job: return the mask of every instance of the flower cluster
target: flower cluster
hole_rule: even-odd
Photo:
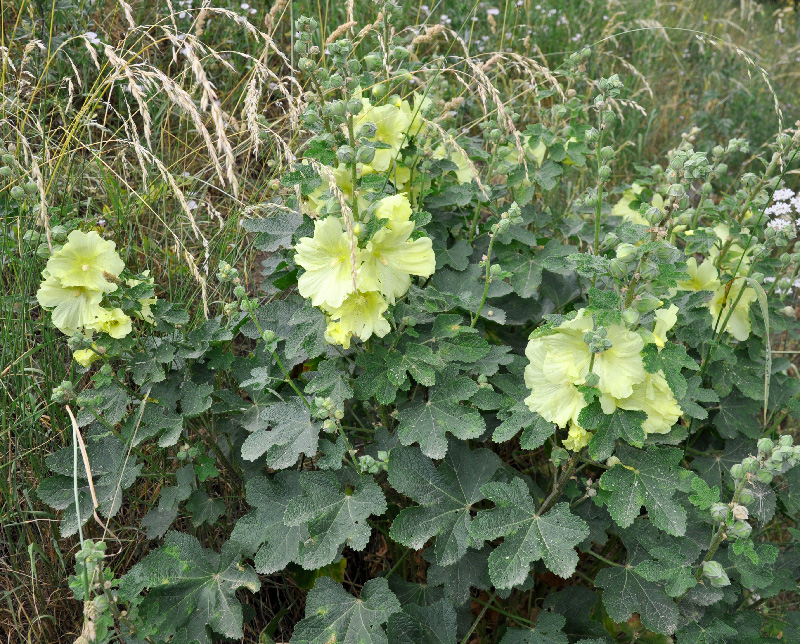
[[[412,140],[420,141],[424,137],[427,144],[431,129],[425,124],[425,117],[432,108],[433,102],[431,98],[414,93],[411,102],[396,95],[389,96],[384,104],[373,104],[359,89],[355,94],[360,105],[353,124],[355,131],[363,145],[354,156],[346,149],[335,166],[330,168],[330,174],[335,180],[337,189],[352,203],[353,189],[351,168],[355,163],[357,180],[378,173],[385,173],[388,179],[398,192],[403,192],[412,197],[419,194],[422,184],[414,180],[412,169],[416,159],[404,155],[410,148]],[[469,183],[474,177],[472,167],[463,152],[441,142],[431,149],[430,158],[435,160],[448,159],[457,166],[456,177],[459,183]],[[322,175],[322,184],[307,197],[306,205],[312,214],[322,213],[327,202],[336,210],[338,206],[332,193],[330,177]],[[367,190],[361,190],[358,197],[358,211],[366,209],[370,203]]]
[[[299,294],[311,299],[313,305],[318,306],[326,313],[328,322],[325,336],[328,342],[348,348],[353,336],[366,340],[373,335],[382,337],[390,331],[390,325],[383,315],[391,304],[404,295],[410,286],[412,275],[426,277],[434,274],[435,258],[430,238],[424,236],[411,240],[414,224],[411,219],[412,209],[404,193],[383,198],[372,215],[381,226],[369,239],[359,239],[358,234],[363,227],[357,226],[352,237],[346,232],[342,219],[334,214],[315,222],[314,236],[301,238],[296,248],[295,262],[306,270],[298,281]]]
[[[596,327],[592,316],[581,308],[576,317],[559,325],[552,333],[530,339],[526,352],[529,362],[524,374],[526,385],[532,393],[525,401],[528,407],[548,421],[563,427],[571,425],[565,447],[576,451],[587,445],[592,435],[578,425],[578,415],[587,403],[579,387],[586,384],[595,387],[601,394],[599,399],[604,413],[611,414],[617,409],[644,411],[648,416],[642,427],[648,433],[668,433],[682,413],[662,371],[650,373],[645,370],[641,353],[645,345],[644,335],[661,346],[668,330],[676,321],[677,307],[657,311],[653,332],[637,333],[620,324],[612,324],[607,327]]]
[[[83,333],[91,337],[95,332],[104,333],[113,338],[122,339],[132,331],[132,320],[121,308],[103,306],[103,297],[118,290],[120,282],[119,276],[124,268],[124,263],[115,250],[114,241],[105,240],[95,231],[85,233],[76,230],[70,233],[65,244],[51,255],[42,274],[43,280],[37,292],[37,300],[42,307],[52,311],[53,324],[64,334],[72,336],[78,333]],[[74,356],[77,361],[86,366],[99,356],[91,349],[83,349],[75,352]],[[151,305],[155,302],[155,298],[140,299],[141,308],[140,317],[152,323]],[[141,284],[142,280],[129,279],[126,284],[131,287]]]

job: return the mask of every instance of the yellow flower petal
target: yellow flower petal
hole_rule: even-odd
[[[332,321],[340,323],[338,327],[329,328],[325,333],[335,339],[342,338],[345,334],[359,337],[363,342],[373,335],[383,337],[392,329],[383,314],[389,307],[379,293],[373,291],[369,292],[357,292],[348,296],[339,307],[326,309]]]
[[[102,312],[100,305],[103,296],[102,292],[78,287],[64,287],[58,278],[52,275],[48,275],[41,284],[37,292],[37,299],[42,308],[53,309],[52,318],[54,326],[67,335],[72,335],[89,323],[93,322]]]
[[[552,382],[545,374],[550,365],[546,365],[548,352],[543,341],[546,338],[537,338],[530,341],[526,349],[526,355],[530,361],[524,372],[525,385],[531,390],[531,395],[526,398],[525,402],[528,407],[547,421],[565,427],[569,421],[576,422],[580,411],[586,404],[584,398],[575,385],[567,381]]]
[[[115,251],[115,242],[102,239],[95,231],[85,233],[76,230],[69,234],[67,243],[48,260],[47,269],[50,274],[58,278],[64,287],[77,287],[104,292],[113,292],[118,286],[112,281],[107,280],[104,274],[118,276],[124,268],[124,263]]]

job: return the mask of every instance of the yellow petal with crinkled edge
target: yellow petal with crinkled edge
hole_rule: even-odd
[[[401,223],[396,223],[380,230],[370,239],[362,255],[363,261],[358,272],[359,288],[378,291],[392,304],[409,289],[411,275],[426,277],[432,275],[435,269],[435,256],[430,238],[424,236],[410,242],[409,237],[414,228],[414,222],[409,221]]]
[[[379,219],[387,219],[389,224],[402,223],[408,222],[412,214],[412,210],[411,205],[406,195],[401,193],[383,198],[379,203],[375,211],[375,217]]]
[[[120,308],[109,309],[102,309],[99,315],[93,322],[86,325],[86,328],[105,333],[114,338],[119,339],[126,337],[132,331],[132,323],[130,317],[125,314]]]
[[[707,260],[698,266],[696,258],[690,256],[686,262],[686,270],[690,277],[689,280],[678,281],[677,285],[680,290],[689,290],[693,291],[716,290],[719,286],[718,273],[711,260]]]
[[[579,412],[586,404],[584,398],[575,385],[567,381],[553,382],[545,375],[547,356],[547,350],[544,343],[545,338],[537,338],[530,341],[526,349],[526,355],[530,362],[525,368],[524,375],[525,384],[531,391],[531,395],[526,398],[525,402],[529,409],[538,414],[547,421],[565,427],[569,421],[577,422]]]
[[[664,376],[662,371],[653,374],[647,374],[644,380],[634,386],[631,395],[627,398],[615,401],[620,408],[628,410],[643,411],[648,415],[642,426],[646,433],[665,434],[669,432],[680,417],[682,412]]]
[[[76,230],[69,234],[67,243],[47,261],[47,271],[59,280],[64,287],[78,287],[101,292],[114,292],[117,288],[117,284],[107,279],[105,275],[118,276],[124,268],[124,263],[115,250],[115,243],[101,238],[96,231],[85,233]]]
[[[46,279],[41,283],[36,296],[39,303],[43,308],[53,309],[52,318],[54,326],[67,335],[72,335],[97,318],[103,310],[100,304],[103,295],[101,291],[96,291],[78,287],[64,287],[56,276],[46,274]]]
[[[567,439],[564,440],[563,445],[565,449],[575,452],[578,452],[588,445],[593,435],[593,433],[587,431],[575,423],[573,422],[570,426]]]
[[[350,242],[340,220],[334,216],[329,216],[323,220],[315,222],[314,238],[302,237],[296,247],[295,262],[306,271],[298,280],[298,288],[301,295],[311,299],[313,305],[319,306],[323,305],[334,308],[340,306],[346,297],[354,291]]]
[[[382,338],[392,329],[383,314],[389,307],[379,292],[372,291],[370,292],[357,292],[349,295],[339,307],[333,308],[325,308],[332,321],[340,323],[338,327],[333,327],[326,333],[333,338],[340,338],[347,334],[355,336],[364,341],[375,335]]]
[[[100,359],[100,355],[92,349],[84,349],[80,350],[73,351],[73,359],[83,367],[88,369],[95,361]]]
[[[658,309],[654,314],[655,318],[655,322],[653,330],[653,336],[658,347],[664,347],[668,331],[674,326],[677,320],[678,307],[674,304],[665,309]]]
[[[620,325],[610,325],[607,329],[607,337],[613,343],[611,348],[596,355],[593,368],[593,372],[599,376],[598,388],[601,392],[606,393],[615,398],[624,398],[631,395],[633,386],[643,381],[646,375],[641,354],[645,343],[640,336]]]
[[[376,171],[381,172],[388,170],[392,162],[399,152],[400,148],[403,143],[412,124],[412,118],[399,107],[390,104],[374,107],[369,105],[368,101],[365,101],[365,108],[358,116],[354,124],[357,132],[364,123],[370,122],[374,123],[377,129],[376,136],[369,140],[389,144],[389,148],[376,149],[371,165]]]
[[[726,288],[723,284],[716,290],[709,304],[709,308],[713,319],[714,328],[716,328],[721,314],[723,322],[727,317],[732,304],[738,300],[724,330],[740,342],[748,339],[751,331],[749,312],[750,305],[757,300],[757,295],[754,289],[744,286],[743,280],[737,279],[731,285],[726,297]]]
[[[340,322],[336,322],[328,318],[324,339],[330,344],[339,345],[345,349],[349,349],[352,335],[348,330],[346,330]]]

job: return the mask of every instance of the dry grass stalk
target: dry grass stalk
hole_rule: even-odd
[[[424,44],[431,42],[440,34],[444,31],[445,27],[441,24],[434,25],[425,27],[425,32],[416,36],[412,41],[412,45]]]
[[[325,41],[325,45],[328,45],[334,42],[348,31],[348,30],[357,25],[357,22],[353,20],[349,20],[349,21],[341,25],[334,30],[328,37]]]
[[[484,197],[488,199],[489,195],[485,187],[480,178],[480,174],[478,169],[469,157],[467,153],[458,143],[455,138],[451,135],[439,125],[433,121],[426,119],[423,115],[419,115],[423,122],[435,129],[445,143],[453,148],[464,157],[468,164],[476,182]]]

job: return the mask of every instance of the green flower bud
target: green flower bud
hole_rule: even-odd
[[[755,498],[751,491],[747,490],[743,490],[740,495],[739,500],[743,505],[749,505],[754,502]]]
[[[372,86],[372,92],[373,96],[377,99],[381,99],[386,95],[387,91],[385,85],[379,83]]]
[[[344,86],[344,79],[339,73],[334,73],[328,78],[327,82],[331,88],[340,88]]]
[[[401,46],[397,46],[392,49],[391,54],[392,58],[399,60],[404,60],[410,57],[410,52],[405,48]]]
[[[625,261],[618,258],[613,258],[609,263],[609,269],[612,276],[618,279],[622,279],[628,274],[629,270],[629,264]]]
[[[749,537],[752,531],[750,524],[744,521],[736,521],[733,526],[728,528],[727,533],[731,538],[740,539]]]
[[[715,503],[711,506],[710,511],[711,517],[716,521],[725,521],[728,517],[729,511],[729,507],[722,503]]]
[[[303,57],[298,60],[298,67],[301,71],[306,72],[310,71],[314,69],[316,65],[314,61],[308,58]]]
[[[237,285],[234,289],[234,296],[238,299],[240,299],[245,296],[246,292],[245,288],[241,285]]]
[[[372,71],[376,70],[380,68],[382,63],[381,59],[378,55],[374,53],[370,53],[363,58],[363,62],[367,69]]]
[[[711,195],[713,191],[713,187],[711,183],[706,182],[702,184],[701,188],[701,192],[706,196]]]
[[[612,147],[608,146],[604,146],[600,151],[600,156],[601,160],[606,161],[613,158],[615,153]]]
[[[635,261],[636,257],[637,249],[633,244],[623,243],[618,246],[616,250],[616,257],[629,263]]]
[[[586,376],[585,381],[588,386],[593,387],[597,387],[599,383],[600,379],[598,375],[593,372],[589,372]]]
[[[643,263],[639,271],[642,278],[646,280],[652,280],[659,276],[659,268],[657,264],[652,261],[648,260]]]
[[[353,150],[350,146],[344,145],[338,148],[336,152],[336,156],[338,160],[342,163],[348,164],[353,162],[354,156]]]
[[[7,165],[12,165],[14,162],[14,157],[10,154],[3,154],[1,158],[3,162]]]
[[[730,472],[731,476],[736,480],[741,480],[745,475],[745,471],[743,467],[740,463],[732,465]]]
[[[598,173],[599,179],[603,182],[607,181],[612,177],[612,172],[611,168],[607,165],[602,165],[599,169]]]
[[[359,148],[357,155],[357,161],[360,163],[368,164],[372,162],[374,158],[376,152],[375,148],[371,146],[366,145]]]
[[[762,468],[756,473],[756,477],[760,482],[768,484],[772,482],[773,478],[773,474],[766,468]]]
[[[722,146],[716,145],[712,150],[712,155],[717,158],[723,155],[725,150]]]
[[[608,232],[605,236],[600,246],[602,250],[609,249],[614,247],[618,244],[619,240],[618,235],[612,232]]]
[[[20,200],[24,198],[25,194],[24,189],[20,186],[13,186],[10,191],[10,196],[16,200]]]
[[[0,169],[0,176],[9,177],[13,174],[13,172],[11,168],[7,166],[1,166]]]
[[[756,472],[759,468],[759,464],[757,459],[753,457],[746,457],[742,462],[742,467],[746,473],[752,473]]]
[[[354,76],[361,72],[361,64],[356,58],[352,58],[347,61],[346,66],[347,72]]]
[[[789,447],[793,446],[793,437],[790,435],[781,435],[779,438],[779,443],[780,447]]]
[[[652,295],[646,293],[633,299],[634,300],[634,308],[641,313],[647,313],[663,306],[663,301]]]
[[[353,116],[360,114],[363,110],[363,104],[361,100],[355,99],[351,99],[347,102],[346,107],[348,114],[355,115]]]
[[[703,563],[703,574],[710,582],[713,587],[724,587],[730,585],[730,580],[721,564],[715,561],[708,561]]]

